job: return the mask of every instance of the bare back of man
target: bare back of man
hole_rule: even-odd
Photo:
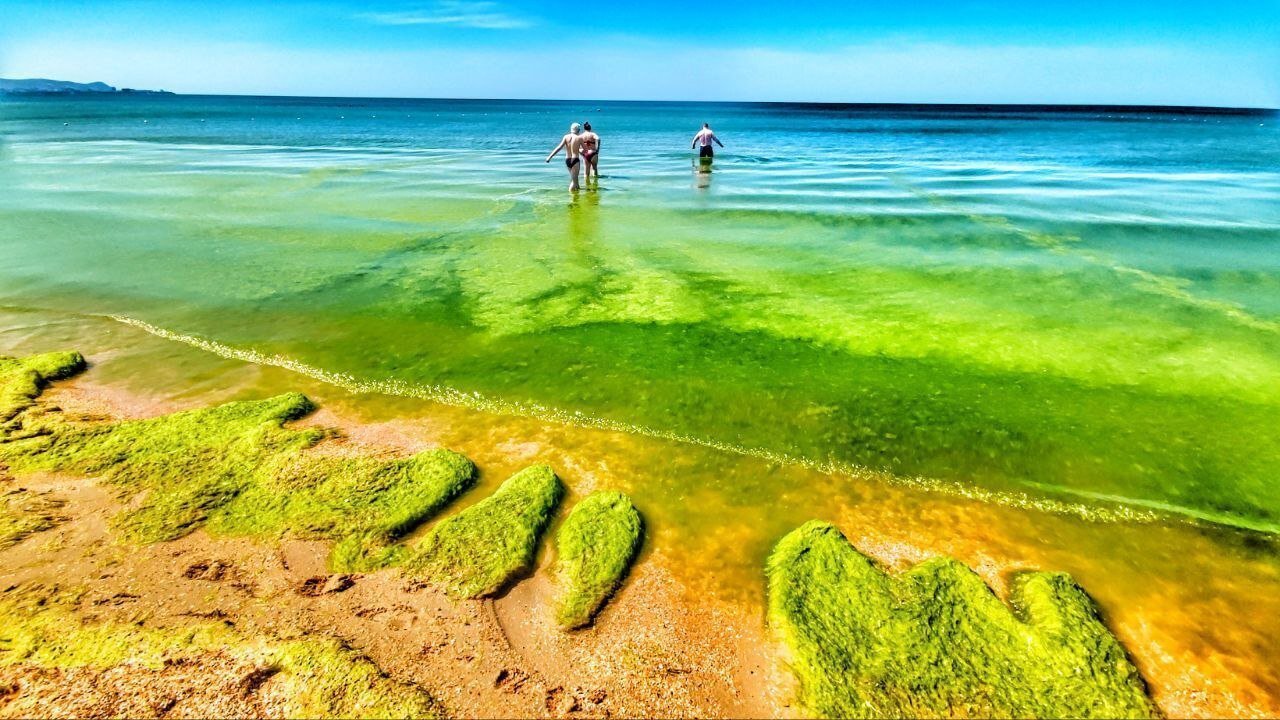
[[[694,137],[690,147],[698,147],[700,157],[709,159],[714,156],[713,143],[723,148],[723,144],[711,129],[709,124],[704,123],[703,127],[698,132]]]
[[[574,123],[567,134],[563,136],[560,142],[552,152],[546,158],[547,164],[563,148],[566,153],[565,164],[570,177],[570,183],[569,188],[571,192],[579,190],[579,173],[582,162],[581,153],[582,140],[581,129],[578,123]]]

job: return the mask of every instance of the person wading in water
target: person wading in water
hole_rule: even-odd
[[[593,131],[590,122],[584,122],[581,137],[581,153],[583,160],[586,181],[590,181],[593,176],[598,180],[598,171],[599,153],[601,142],[599,135]]]
[[[704,123],[702,129],[695,135],[691,144],[691,148],[695,147],[699,147],[699,158],[709,158],[714,157],[714,151],[712,145],[713,142],[723,148],[724,146],[712,130],[708,123]]]
[[[554,156],[563,148],[566,152],[565,164],[570,176],[570,183],[569,188],[570,192],[579,190],[579,172],[582,159],[580,153],[582,143],[581,126],[576,122],[571,125],[569,132],[563,136],[560,142],[547,157],[545,162],[549,163]]]

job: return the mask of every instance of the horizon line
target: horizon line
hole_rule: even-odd
[[[0,93],[0,97],[27,96],[86,98],[124,95],[160,98],[171,96],[194,97],[263,98],[313,100],[355,100],[481,102],[534,102],[589,103],[743,105],[803,106],[837,108],[929,108],[1033,110],[1048,109],[1081,111],[1099,110],[1159,112],[1199,112],[1209,114],[1247,114],[1280,113],[1280,107],[1199,105],[1195,104],[1140,104],[1075,102],[1069,103],[1005,102],[906,102],[850,101],[763,100],[591,99],[586,98],[474,97],[370,96],[264,94],[181,92],[127,88],[136,92],[125,93],[118,89],[113,92],[34,92]]]

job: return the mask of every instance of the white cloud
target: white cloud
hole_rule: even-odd
[[[400,11],[361,13],[358,18],[375,24],[404,26],[413,25],[443,25],[496,30],[525,28],[532,24],[530,20],[512,14],[496,3],[483,0],[441,0],[431,5]]]

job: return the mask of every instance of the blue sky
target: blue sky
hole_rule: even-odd
[[[591,4],[529,0],[429,0],[425,2],[351,2],[314,0],[186,2],[84,0],[59,2],[0,0],[0,77],[49,77],[191,92],[302,95],[905,102],[1074,102],[1280,106],[1280,0],[1124,2],[1029,0],[738,2],[690,3],[654,0]]]

